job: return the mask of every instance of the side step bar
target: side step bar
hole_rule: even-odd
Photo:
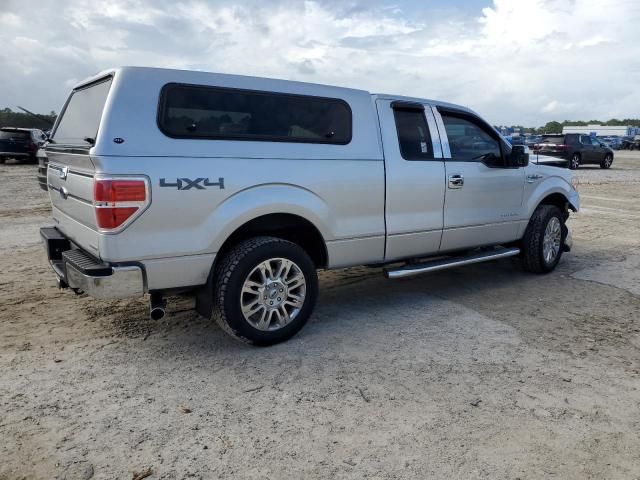
[[[416,275],[438,271],[461,266],[467,265],[519,255],[521,249],[513,247],[514,248],[502,248],[490,250],[465,257],[454,257],[429,261],[422,263],[404,265],[399,267],[387,268],[384,271],[386,277],[390,279],[395,279],[408,277]]]

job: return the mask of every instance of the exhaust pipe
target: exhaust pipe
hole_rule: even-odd
[[[161,294],[157,293],[152,293],[150,300],[150,318],[153,320],[161,320],[165,315],[166,305],[166,301]]]

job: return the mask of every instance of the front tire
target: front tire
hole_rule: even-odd
[[[213,315],[218,324],[228,333],[234,337],[254,345],[264,346],[271,345],[287,340],[296,334],[307,322],[315,305],[318,289],[318,282],[315,266],[307,253],[297,244],[279,238],[266,236],[248,239],[233,247],[222,259],[215,272],[214,281],[214,304]]]
[[[573,170],[575,170],[579,168],[581,162],[581,158],[579,153],[574,153],[571,158],[569,164],[569,168]]]
[[[565,226],[565,217],[557,206],[551,205],[541,205],[534,211],[526,230],[522,242],[522,263],[525,270],[535,273],[548,273],[554,270],[561,258],[567,230]]]
[[[611,154],[607,154],[604,158],[600,165],[601,168],[604,169],[608,169],[610,168],[613,161],[613,158]]]

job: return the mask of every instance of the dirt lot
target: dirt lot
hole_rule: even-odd
[[[377,269],[356,269],[322,274],[319,307],[306,329],[290,342],[270,348],[253,348],[238,343],[190,310],[190,299],[172,299],[164,321],[150,321],[144,300],[101,302],[56,289],[38,239],[38,227],[49,224],[47,196],[36,186],[35,166],[0,164],[0,479],[101,478],[132,478],[133,473],[151,468],[150,479],[197,478],[352,478],[631,479],[640,477],[640,153],[619,153],[611,171],[583,167],[579,172],[584,209],[570,220],[576,246],[552,275],[536,276],[524,273],[513,259],[399,281],[385,280]]]

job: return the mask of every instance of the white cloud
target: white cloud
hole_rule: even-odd
[[[10,1],[0,16],[0,45],[11,45],[0,50],[0,107],[20,105],[42,111],[61,108],[71,82],[113,65],[148,65],[196,69],[312,81],[439,99],[469,105],[494,123],[541,124],[552,119],[582,119],[637,116],[640,103],[640,59],[636,52],[640,41],[640,7],[636,0],[619,0],[613,9],[607,0],[496,0],[482,10],[467,12],[449,5],[418,8],[414,4],[386,3],[382,0],[335,1],[253,0],[241,2],[190,0],[182,2],[169,1],[113,0],[104,6],[92,0],[36,1]]]
[[[556,111],[558,107],[559,103],[557,100],[552,100],[541,109],[542,112],[548,113],[552,113]]]

